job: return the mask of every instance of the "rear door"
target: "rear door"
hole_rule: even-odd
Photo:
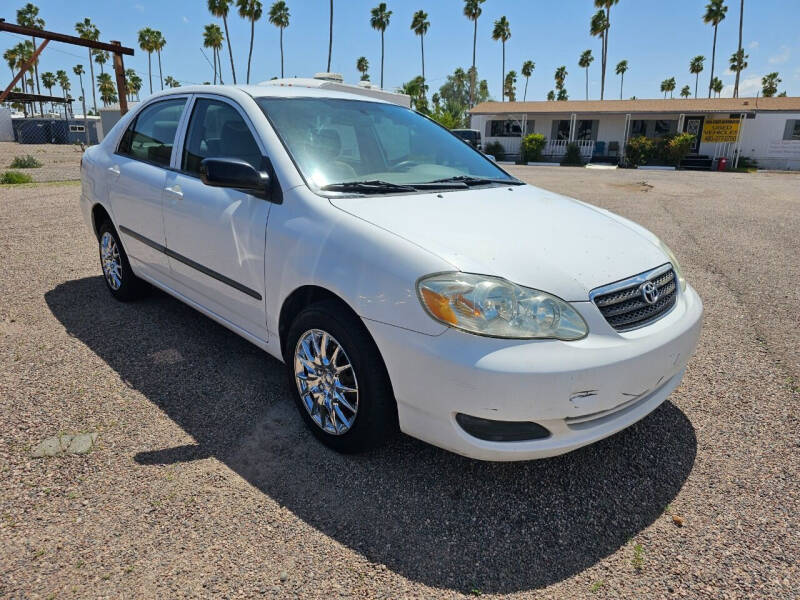
[[[136,268],[158,279],[169,275],[169,266],[164,250],[166,242],[162,213],[163,198],[167,171],[170,165],[176,135],[188,97],[173,97],[155,102],[142,109],[124,133],[112,158],[112,165],[108,168],[110,204],[126,251]]]
[[[193,99],[185,132],[181,137],[181,150],[174,159],[173,170],[167,175],[164,208],[164,223],[170,267],[174,281],[180,285],[182,293],[229,321],[261,339],[267,340],[264,297],[265,284],[264,265],[267,220],[271,204],[268,200],[237,189],[209,187],[202,183],[199,173],[203,158],[237,158],[245,160],[258,169],[265,169],[265,151],[246,115],[236,103],[226,98],[210,95],[198,95]]]

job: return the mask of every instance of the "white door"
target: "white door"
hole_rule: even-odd
[[[217,97],[199,96],[193,102],[181,153],[173,164],[178,167],[167,175],[163,210],[167,249],[172,277],[185,295],[253,335],[267,341],[264,294],[265,288],[264,265],[267,220],[271,204],[268,200],[239,190],[205,186],[199,178],[200,162],[205,158],[239,158],[247,161],[257,168],[263,168],[265,154],[243,113],[233,102]]]
[[[153,103],[142,110],[128,127],[112,157],[113,161],[109,169],[109,198],[116,223],[128,256],[133,260],[134,266],[159,279],[169,274],[168,260],[164,252],[165,238],[162,215],[163,192],[179,122],[187,100],[186,96]]]

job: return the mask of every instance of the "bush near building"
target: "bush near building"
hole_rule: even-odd
[[[16,156],[10,165],[11,168],[23,169],[32,168],[38,168],[42,166],[42,163],[33,156],[29,154],[24,156]]]
[[[489,155],[494,156],[495,160],[500,161],[505,159],[505,152],[501,142],[494,141],[486,144],[485,150],[485,154]]]
[[[579,146],[573,142],[567,145],[565,154],[561,162],[561,166],[581,166],[584,165]]]
[[[546,139],[544,135],[540,134],[529,134],[522,139],[521,146],[522,162],[537,162],[541,160],[541,155],[546,143]]]
[[[671,137],[666,144],[665,153],[664,157],[669,164],[679,167],[684,158],[688,155],[693,145],[695,136],[688,133],[681,133]]]
[[[653,140],[644,136],[638,136],[630,139],[627,144],[625,150],[625,157],[630,165],[636,167],[647,164],[652,158],[654,153],[655,147]]]
[[[13,184],[32,183],[32,177],[28,174],[17,171],[7,171],[0,176],[0,184]]]

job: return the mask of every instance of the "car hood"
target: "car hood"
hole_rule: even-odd
[[[654,242],[655,238],[645,230],[608,212],[533,186],[483,188],[435,193],[382,196],[339,197],[330,199],[332,204],[340,209],[397,235],[441,257],[460,271],[498,276],[523,286],[544,290],[569,301],[587,301],[590,289],[635,275],[668,262],[666,255]]]

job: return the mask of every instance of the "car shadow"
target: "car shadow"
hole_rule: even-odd
[[[283,365],[244,340],[167,295],[156,291],[139,303],[123,304],[111,299],[100,276],[65,282],[44,295],[49,308],[70,334],[83,342],[133,387],[161,409],[198,442],[165,449],[142,448],[133,458],[141,465],[169,464],[214,456],[262,492],[329,537],[401,575],[430,586],[463,592],[506,593],[543,587],[580,572],[611,553],[660,516],[688,477],[696,456],[696,437],[691,423],[679,409],[668,401],[642,422],[609,439],[561,457],[521,463],[488,463],[466,459],[401,435],[379,451],[353,456],[338,455],[321,446],[306,430],[293,405]]]

